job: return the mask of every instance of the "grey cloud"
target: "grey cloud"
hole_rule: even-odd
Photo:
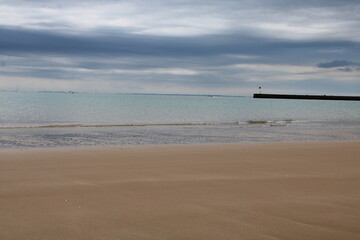
[[[353,6],[356,5],[360,5],[359,1],[357,0],[345,0],[347,1],[341,0],[305,0],[299,1],[293,0],[295,1],[283,0],[270,0],[268,1],[262,1],[262,4],[266,2],[270,5],[272,5],[276,7],[280,7],[280,6],[288,8],[299,8],[320,7],[335,7],[351,5]]]
[[[267,23],[272,22],[279,23],[286,21],[291,25],[299,26],[313,23],[315,21],[319,21],[330,26],[332,22],[359,19],[358,11],[360,4],[359,0],[319,0],[315,1],[279,0],[227,0],[221,1],[213,0],[209,0],[205,3],[201,0],[169,0],[165,1],[161,0],[148,1],[142,0],[123,1],[109,0],[100,1],[96,0],[87,1],[83,0],[75,1],[65,0],[33,1],[10,0],[2,1],[2,5],[6,5],[16,7],[17,11],[27,7],[42,8],[72,8],[80,6],[84,9],[94,9],[108,5],[115,7],[112,13],[112,8],[108,9],[106,14],[102,13],[102,17],[106,16],[107,19],[115,19],[119,17],[124,17],[132,18],[138,16],[146,16],[153,26],[145,26],[149,28],[173,27],[177,22],[179,26],[188,27],[191,23],[184,24],[183,20],[196,16],[198,20],[210,16],[219,21],[224,19],[227,24],[231,25],[231,29],[244,29],[243,22],[250,28],[255,27],[257,23]],[[26,23],[21,26],[31,28],[37,25],[39,27],[50,27],[47,22],[42,23],[37,20],[28,24]],[[66,21],[66,17],[69,12],[63,11],[65,18],[54,18],[55,23],[50,23],[51,26],[55,24],[63,25],[70,24]],[[115,11],[119,4],[123,3],[126,5],[131,5],[131,13]],[[347,21],[348,26],[342,26],[342,31],[347,31],[349,28],[356,29],[356,25],[351,27],[351,21]],[[308,9],[310,8],[322,8],[317,10],[296,12],[296,10]],[[42,18],[48,20],[49,15],[44,14]],[[74,28],[77,24],[76,22],[70,22]],[[40,10],[37,14],[43,14]],[[29,19],[35,16],[29,15]],[[167,24],[170,20],[171,24]],[[171,21],[175,19],[178,21]]]
[[[230,4],[235,4],[245,6],[263,5],[270,6],[304,7],[315,6],[335,6],[350,5],[359,4],[359,0],[304,0],[300,1],[294,0],[256,0],[258,1],[250,0],[224,0],[220,2],[217,0],[208,0],[206,5],[217,5],[222,6]],[[73,0],[5,0],[1,2],[4,4],[15,5],[29,4],[30,5],[48,5],[52,6],[67,5],[75,5]],[[169,0],[165,1],[159,0],[155,0],[150,2],[145,0],[132,0],[132,2],[151,5],[155,4],[172,5],[204,5],[204,2],[201,0]],[[95,4],[114,3],[125,2],[127,1],[115,0],[77,0],[75,4]]]
[[[318,67],[323,68],[328,68],[339,67],[350,66],[354,64],[353,62],[345,60],[333,60],[332,62],[320,63],[319,62]]]
[[[330,62],[320,63],[318,65],[319,68],[337,68],[337,70],[345,72],[360,71],[360,63],[356,62],[349,61],[345,60],[334,60]]]
[[[348,67],[343,67],[345,68],[341,68],[337,69],[340,71],[347,72],[351,72],[354,70],[352,68]]]

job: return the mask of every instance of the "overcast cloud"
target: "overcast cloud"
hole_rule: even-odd
[[[265,92],[316,94],[341,94],[360,95],[360,1],[356,0],[302,0],[226,0],[222,1],[178,0],[146,1],[142,0],[102,1],[33,0],[29,1],[7,0],[0,2],[0,90],[56,90],[120,92],[167,93],[252,95],[260,84]]]

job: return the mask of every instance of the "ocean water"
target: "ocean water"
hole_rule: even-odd
[[[208,96],[164,95],[119,94],[102,94],[80,93],[71,94],[61,93],[21,92],[0,92],[0,148],[16,148],[41,147],[130,145],[153,144],[173,144],[249,142],[278,141],[319,141],[342,140],[360,140],[360,102],[352,101],[287,100],[271,99],[255,99],[248,97]]]

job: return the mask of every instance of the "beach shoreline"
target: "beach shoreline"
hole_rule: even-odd
[[[6,149],[0,151],[0,239],[7,239],[280,239],[360,239],[360,189],[360,141],[331,141],[327,142],[299,142],[207,144],[181,145],[158,145],[25,149]]]
[[[220,142],[186,143],[179,143],[143,144],[115,145],[114,144],[108,145],[94,145],[56,146],[30,147],[22,147],[4,148],[0,148],[0,157],[2,153],[10,153],[14,154],[24,152],[37,152],[41,153],[50,152],[58,152],[85,151],[114,151],[135,149],[142,150],[151,149],[161,150],[161,148],[173,149],[180,148],[195,148],[202,147],[209,148],[218,146],[221,147],[240,147],[251,146],[256,147],[286,144],[302,144],[309,145],[313,144],[320,145],[324,145],[342,143],[359,143],[360,145],[360,140],[356,139],[344,140],[325,140],[321,141],[315,140],[304,140],[282,141],[251,141],[229,142]]]

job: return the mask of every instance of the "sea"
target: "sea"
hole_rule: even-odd
[[[289,100],[281,99],[255,99],[251,97],[227,96],[132,94],[100,93],[30,92],[11,92],[1,91],[0,96],[0,149],[94,146],[184,144],[259,142],[323,141],[360,140],[360,101],[353,101]]]

